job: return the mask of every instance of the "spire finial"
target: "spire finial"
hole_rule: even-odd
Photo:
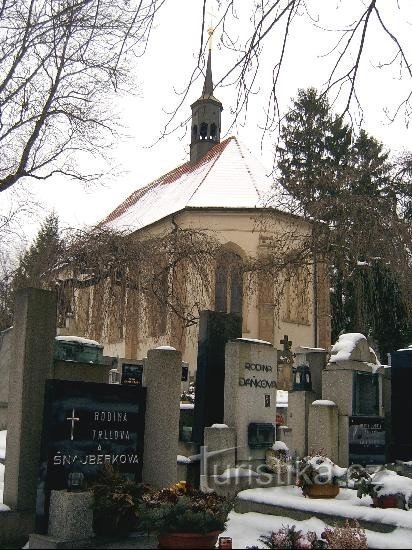
[[[207,31],[209,36],[208,41],[209,52],[211,50],[212,50],[213,43],[213,39],[214,29],[211,23]]]
[[[213,93],[213,81],[212,76],[211,59],[212,41],[214,32],[213,23],[213,14],[209,12],[211,18],[211,22],[207,32],[209,36],[208,41],[209,50],[206,71],[205,80],[203,90],[203,95],[207,95],[211,96]]]

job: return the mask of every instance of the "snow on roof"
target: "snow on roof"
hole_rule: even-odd
[[[263,168],[246,147],[238,141],[236,137],[231,137],[217,144],[196,164],[185,163],[132,194],[99,224],[115,230],[132,231],[140,229],[186,208],[251,208],[267,206],[272,181]]]
[[[56,336],[54,340],[58,341],[73,343],[77,343],[101,348],[105,347],[102,344],[96,341],[77,336],[66,336],[60,335],[62,336]]]

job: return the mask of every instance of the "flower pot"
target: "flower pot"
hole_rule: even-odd
[[[181,532],[173,533],[166,533],[159,536],[159,543],[158,548],[165,549],[201,549],[214,548],[218,538],[220,531],[213,531],[205,534],[193,533],[185,533]]]
[[[374,507],[383,508],[383,509],[390,508],[397,508],[404,509],[404,503],[402,497],[395,495],[386,495],[382,496],[373,498],[373,503]]]
[[[306,485],[303,491],[305,496],[307,496],[310,498],[334,498],[338,495],[339,491],[339,486],[336,484],[313,484],[311,485]]]

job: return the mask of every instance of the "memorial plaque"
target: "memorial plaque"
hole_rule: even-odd
[[[121,383],[127,385],[131,385],[142,386],[143,380],[143,364],[134,364],[122,363],[122,374]]]
[[[50,491],[54,489],[67,489],[68,474],[80,471],[85,477],[86,484],[90,486],[98,477],[105,465],[110,465],[129,479],[141,481],[146,394],[146,388],[133,385],[128,386],[56,380],[47,380],[45,391],[44,419],[36,510],[37,516],[37,532],[46,532]]]
[[[384,464],[386,461],[386,449],[384,417],[349,417],[349,464],[360,464],[364,465],[373,464]]]

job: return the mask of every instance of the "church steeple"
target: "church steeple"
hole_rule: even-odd
[[[201,97],[191,105],[192,112],[191,131],[190,158],[191,164],[195,163],[203,157],[215,144],[220,142],[222,104],[218,99],[213,96],[213,83],[211,61],[211,48],[209,47],[209,51],[206,70],[205,80]],[[211,39],[211,35],[209,41],[209,46]]]

